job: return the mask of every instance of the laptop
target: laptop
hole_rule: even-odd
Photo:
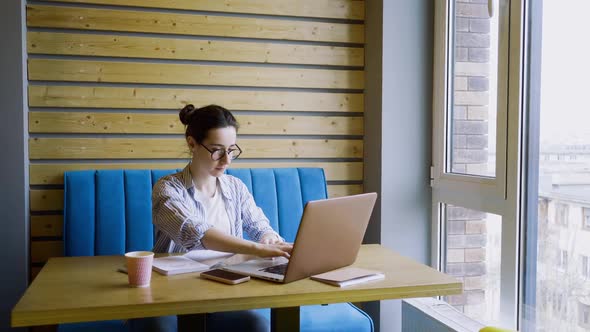
[[[293,247],[290,260],[283,257],[272,259],[256,259],[237,264],[222,267],[226,270],[258,278],[281,283],[287,283],[353,264],[357,256],[377,197],[376,193],[361,194],[322,200],[310,201],[306,204]]]

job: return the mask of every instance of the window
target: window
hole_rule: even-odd
[[[583,207],[582,210],[582,215],[583,213],[582,220],[582,226],[584,230],[590,230],[590,207]]]
[[[581,255],[581,273],[582,277],[586,279],[590,279],[590,258],[589,256]]]
[[[441,208],[444,212],[444,220],[446,251],[446,260],[443,271],[460,279],[464,284],[464,292],[460,295],[444,297],[444,300],[460,311],[473,318],[486,321],[498,321],[500,309],[500,291],[501,230],[502,224],[500,216],[493,214],[446,204]]]
[[[578,325],[583,328],[588,329],[590,329],[590,305],[586,303],[580,301],[578,305]]]
[[[568,224],[568,214],[569,210],[568,205],[567,205],[563,203],[555,203],[555,224],[563,226],[567,226]]]
[[[588,261],[590,254],[590,237],[588,232],[580,231],[586,224],[584,208],[590,205],[590,185],[587,179],[590,174],[590,133],[587,126],[590,121],[587,105],[587,82],[581,78],[590,76],[590,51],[586,43],[566,42],[585,37],[590,25],[587,15],[590,10],[590,1],[565,0],[559,1],[525,1],[529,10],[527,23],[529,46],[526,61],[528,90],[523,95],[528,118],[526,129],[528,155],[524,157],[528,165],[524,170],[527,181],[526,194],[527,218],[523,219],[524,241],[527,253],[524,257],[523,313],[520,329],[528,331],[577,331],[584,320],[584,307],[568,311],[567,304],[582,302],[589,296]],[[532,214],[543,209],[542,204],[548,206],[549,224],[536,222],[541,218]],[[540,294],[555,294],[550,304]],[[579,257],[579,261],[571,260]]]
[[[432,248],[441,248],[433,254],[438,268],[463,280],[465,292],[461,295],[443,298],[450,304],[470,317],[488,324],[497,324],[511,315],[515,322],[516,304],[507,305],[501,299],[516,291],[516,253],[510,250],[505,251],[502,246],[505,240],[516,243],[516,211],[508,202],[506,195],[515,195],[517,190],[516,182],[507,182],[507,169],[517,166],[514,151],[507,151],[507,143],[512,136],[508,131],[508,11],[507,1],[494,1],[489,8],[487,3],[458,0],[434,1],[436,8],[436,22],[447,35],[435,41],[436,57],[434,91],[433,182],[433,228],[437,241]]]
[[[590,1],[570,0],[557,1],[507,0],[472,1],[442,0],[434,2],[436,27],[433,96],[433,163],[432,167],[433,207],[433,262],[439,268],[463,279],[466,290],[486,300],[477,313],[464,298],[446,298],[457,308],[487,324],[528,331],[575,330],[584,317],[574,318],[577,312],[568,312],[568,303],[585,303],[590,287],[578,273],[563,273],[569,268],[574,271],[571,257],[590,256],[590,239],[587,232],[580,232],[580,226],[590,231],[590,136],[586,78],[590,76],[590,49],[584,41],[590,28]],[[467,220],[486,227],[485,255],[480,252],[478,268],[480,279],[468,279],[466,260],[469,248],[467,241]],[[499,247],[494,258],[488,255],[490,229],[498,234]],[[494,294],[483,281],[491,280],[500,287]],[[468,281],[479,280],[479,288],[468,289]],[[495,264],[501,268],[492,279]],[[488,294],[495,296],[493,300],[487,301]],[[502,306],[494,305],[497,298]],[[582,268],[584,276],[589,268]]]
[[[552,303],[552,307],[554,316],[560,319],[566,319],[568,311],[567,298],[564,294],[560,292],[555,292],[554,295]]]
[[[561,270],[567,270],[568,260],[568,252],[565,250],[558,249],[557,258],[557,268]]]

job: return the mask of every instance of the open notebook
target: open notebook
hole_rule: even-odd
[[[171,275],[203,271],[209,269],[210,266],[196,261],[189,258],[184,255],[178,255],[176,256],[171,256],[156,258],[154,259],[152,269],[164,275]]]

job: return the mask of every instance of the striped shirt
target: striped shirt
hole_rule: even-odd
[[[208,222],[205,207],[195,194],[195,188],[190,171],[189,164],[180,172],[163,177],[154,186],[152,194],[152,217],[156,232],[156,239],[153,251],[161,253],[177,253],[200,249],[206,249],[201,241],[206,231],[213,227],[212,223]],[[265,233],[271,232],[276,234],[270,225],[268,220],[261,209],[257,207],[252,196],[243,182],[234,176],[223,174],[218,178],[219,186],[231,225],[230,234],[237,237],[242,238],[244,232],[254,241],[258,242]]]

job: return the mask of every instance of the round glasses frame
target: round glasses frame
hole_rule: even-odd
[[[226,154],[230,160],[234,160],[236,159],[241,155],[242,151],[240,147],[236,144],[235,143],[235,148],[225,149],[210,149],[206,146],[200,143],[198,144],[205,148],[209,153],[210,151],[211,158],[213,161],[217,161],[222,159]]]

